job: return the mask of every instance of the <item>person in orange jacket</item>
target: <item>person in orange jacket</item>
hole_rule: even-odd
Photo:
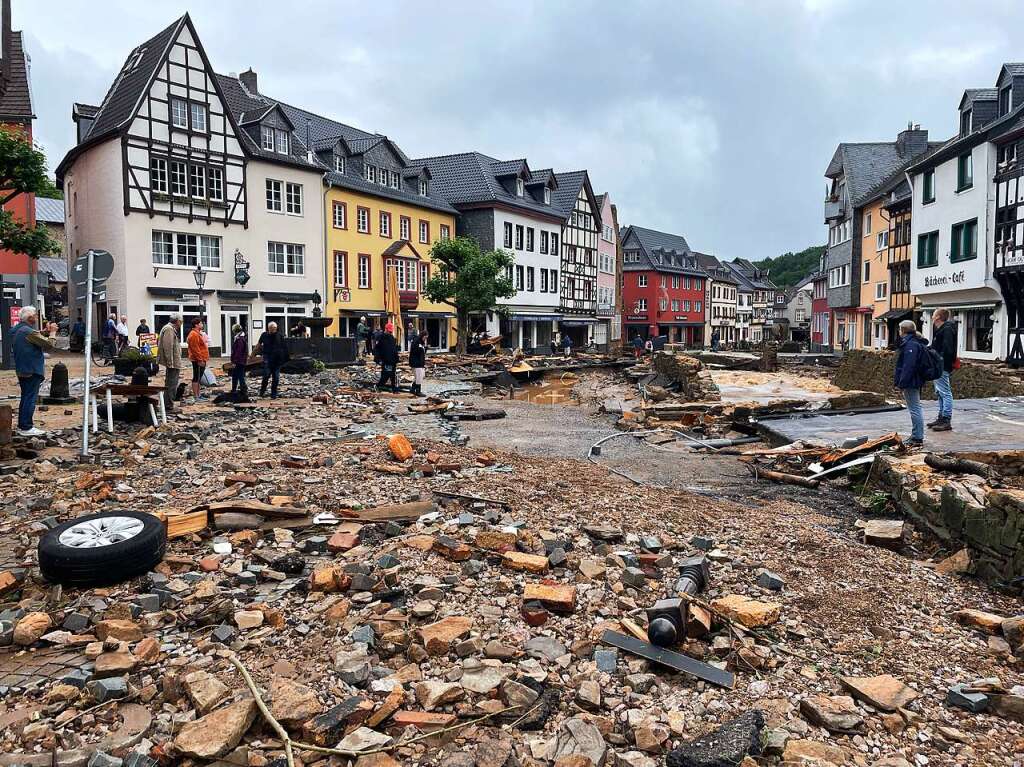
[[[209,348],[203,333],[203,324],[202,319],[197,317],[191,321],[191,330],[186,338],[189,358],[192,364],[193,375],[192,380],[192,390],[194,399],[198,400],[200,396],[200,388],[202,378],[209,361]]]

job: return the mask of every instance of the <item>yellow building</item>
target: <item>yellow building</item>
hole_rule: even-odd
[[[396,273],[403,325],[412,322],[417,331],[427,330],[431,349],[446,349],[455,342],[453,307],[429,301],[423,293],[425,282],[432,276],[434,268],[429,253],[434,242],[454,236],[456,211],[443,198],[432,193],[429,170],[421,166],[409,166],[403,153],[384,135],[347,140],[343,137],[317,145],[318,155],[335,170],[326,176],[325,215],[328,292],[324,315],[336,319],[327,331],[329,335],[354,336],[361,316],[375,328],[385,324],[387,281],[385,269]]]
[[[882,196],[866,203],[861,210],[862,225],[860,230],[862,234],[860,276],[860,303],[857,312],[857,325],[855,331],[850,333],[850,348],[886,348],[888,344],[886,321],[883,317],[890,308],[888,291],[890,278],[888,267],[889,214],[884,207],[887,197]]]

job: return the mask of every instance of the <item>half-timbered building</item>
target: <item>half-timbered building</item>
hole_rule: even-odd
[[[305,145],[302,132],[275,103],[249,103],[256,77],[224,78],[217,76],[188,14],[132,50],[99,106],[76,104],[72,115],[77,127],[77,143],[58,166],[57,176],[65,191],[69,256],[74,258],[89,248],[110,251],[116,266],[106,285],[106,297],[96,305],[96,321],[113,312],[128,315],[131,323],[145,317],[157,331],[172,313],[204,317],[213,347],[226,348],[233,323],[258,332],[273,320],[285,331],[310,312],[323,283],[321,178],[325,171]]]
[[[552,205],[563,216],[560,294],[560,309],[562,317],[559,323],[560,332],[571,337],[575,346],[585,345],[590,341],[596,324],[598,260],[598,239],[602,228],[601,208],[591,186],[588,173],[584,170],[555,174],[557,184]]]

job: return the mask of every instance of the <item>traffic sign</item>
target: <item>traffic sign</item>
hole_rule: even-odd
[[[94,286],[105,281],[112,274],[114,263],[112,255],[108,252],[103,250],[91,250],[81,254],[75,261],[71,269],[73,280],[76,286],[84,286],[88,275],[88,265],[89,253],[93,253],[93,276]]]

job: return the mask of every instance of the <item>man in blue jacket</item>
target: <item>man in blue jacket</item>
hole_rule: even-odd
[[[924,441],[924,419],[920,396],[920,391],[925,381],[922,371],[922,356],[927,353],[927,341],[918,334],[916,324],[910,320],[905,320],[900,323],[900,335],[894,380],[895,387],[901,390],[911,417],[912,429],[911,438],[904,443],[910,446],[922,446]]]
[[[44,350],[52,350],[54,346],[53,342],[39,332],[36,326],[38,322],[38,312],[34,306],[26,306],[20,309],[18,324],[12,330],[11,337],[16,373],[21,391],[17,427],[19,435],[29,437],[42,435],[46,432],[33,426],[33,417],[40,385],[45,380],[44,365]]]

